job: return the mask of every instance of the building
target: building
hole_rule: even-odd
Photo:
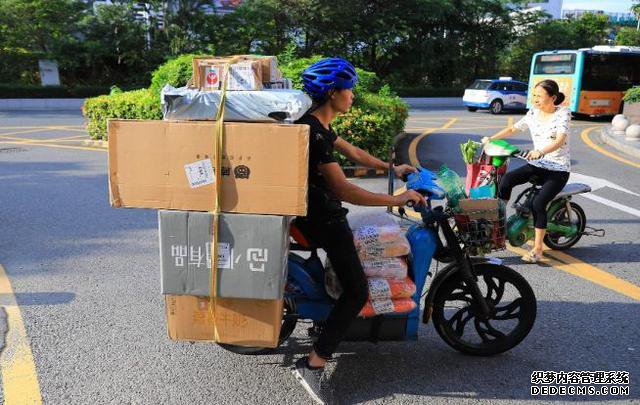
[[[552,19],[560,19],[562,15],[563,0],[548,0],[546,1],[529,2],[527,5],[528,8],[536,9],[536,8],[541,10],[545,12],[550,15]]]
[[[604,10],[590,9],[574,9],[570,10],[562,10],[562,19],[578,19],[582,16],[587,13],[591,13],[596,14],[605,15],[609,16],[611,22],[615,24],[626,25],[635,25],[638,20],[633,13],[627,13],[605,12]]]

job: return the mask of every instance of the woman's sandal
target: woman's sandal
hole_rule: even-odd
[[[529,263],[536,263],[542,260],[542,254],[538,254],[533,250],[532,250],[522,257],[522,260]]]

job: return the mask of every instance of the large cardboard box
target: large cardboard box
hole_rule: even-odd
[[[283,313],[283,300],[216,299],[215,311],[215,323],[209,307],[209,297],[165,295],[168,336],[173,340],[200,341],[215,341],[214,335],[217,330],[218,342],[243,346],[266,347],[277,347]]]
[[[218,221],[218,254],[216,278],[216,296],[225,298],[276,299],[282,298],[287,270],[287,259],[289,247],[289,226],[291,217],[247,214],[220,214]],[[161,293],[166,294],[206,296],[211,295],[212,271],[211,247],[214,234],[214,215],[206,212],[174,211],[162,210],[158,211],[161,267]]]
[[[216,123],[212,121],[166,121],[110,120],[108,124],[109,142],[109,181],[111,206],[116,207],[146,208],[203,211],[214,211],[216,190],[213,180],[213,158]],[[309,141],[309,128],[305,125],[287,125],[260,123],[225,123],[225,134],[223,146],[221,197],[221,210],[226,212],[305,216],[307,209],[307,184]]]

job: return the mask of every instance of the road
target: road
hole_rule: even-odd
[[[305,324],[300,324],[290,342],[269,355],[246,357],[232,354],[211,343],[174,343],[167,338],[162,297],[159,292],[157,216],[154,210],[116,209],[109,207],[106,151],[81,146],[86,136],[83,117],[76,113],[0,113],[0,306],[0,324],[5,346],[0,361],[4,403],[90,403],[185,404],[189,403],[244,404],[310,403],[306,394],[294,381],[287,368],[310,348]],[[640,162],[599,145],[597,132],[603,121],[574,121],[570,138],[574,171],[600,187],[591,194],[601,199],[575,198],[584,208],[591,226],[606,229],[606,238],[586,237],[563,256],[552,252],[540,266],[521,263],[518,248],[498,254],[531,283],[538,299],[538,317],[532,333],[517,347],[502,356],[476,358],[458,354],[442,342],[431,325],[421,325],[418,342],[370,343],[344,343],[329,368],[331,383],[342,403],[429,404],[471,403],[514,404],[523,401],[554,403],[561,401],[611,401],[640,402],[640,344],[640,283],[638,246],[640,197],[622,190],[640,194]],[[415,160],[434,169],[444,163],[464,175],[458,143],[492,134],[522,116],[515,114],[494,115],[444,108],[433,110],[412,109],[401,151],[407,161]],[[621,370],[631,373],[629,397],[531,397],[530,375],[535,370],[572,371]],[[374,191],[387,191],[384,179],[353,179],[355,183]],[[527,145],[526,134],[514,138],[517,145]],[[354,213],[364,209],[350,207]]]

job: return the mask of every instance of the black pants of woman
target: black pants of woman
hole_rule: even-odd
[[[540,190],[533,201],[533,216],[535,229],[547,229],[547,214],[546,209],[548,205],[554,198],[564,187],[568,181],[570,173],[565,171],[558,171],[550,170],[527,164],[504,175],[498,187],[498,197],[504,200],[510,200],[512,190],[515,186],[529,182],[534,175],[539,178],[542,185]]]
[[[369,296],[367,279],[357,253],[354,243],[353,235],[345,216],[330,219],[318,220],[309,220],[305,218],[297,218],[295,224],[304,235],[318,244],[325,250],[337,277],[342,287],[343,292],[332,309],[323,329],[314,345],[314,351],[318,356],[327,360],[331,358],[339,343],[345,336],[350,326],[364,306]]]

